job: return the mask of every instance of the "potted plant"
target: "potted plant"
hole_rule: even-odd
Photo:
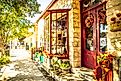
[[[63,73],[68,73],[70,71],[71,67],[70,62],[69,61],[65,61],[61,63],[60,68],[61,68]]]
[[[54,71],[58,70],[59,66],[58,59],[57,57],[53,57],[51,60],[51,67]]]

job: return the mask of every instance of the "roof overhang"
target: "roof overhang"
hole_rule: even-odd
[[[49,4],[45,10],[37,20],[36,23],[38,23],[40,19],[44,17],[45,14],[47,14],[47,10],[49,10],[53,5],[54,4],[59,0],[52,0],[50,4]]]
[[[70,11],[72,9],[54,9],[50,10],[46,10],[46,12],[38,19],[36,23],[42,18],[48,17],[47,16],[51,13],[62,13]]]

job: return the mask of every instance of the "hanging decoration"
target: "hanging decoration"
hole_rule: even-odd
[[[90,28],[91,27],[93,26],[94,21],[94,17],[91,13],[85,20],[85,23],[86,27]]]
[[[89,7],[90,1],[92,0],[85,0],[83,4],[83,7]]]

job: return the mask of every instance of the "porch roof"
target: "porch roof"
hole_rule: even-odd
[[[54,4],[59,0],[52,0],[52,1],[45,10],[42,14],[37,20],[36,23],[38,23],[41,18],[45,18],[47,16],[51,13],[55,13],[55,12],[59,13],[69,11],[71,9],[51,9],[50,11],[50,9],[53,5]]]

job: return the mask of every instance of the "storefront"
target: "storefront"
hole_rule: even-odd
[[[38,20],[37,23],[40,19],[44,19],[44,50],[45,60],[44,65],[49,67],[50,62],[53,56],[54,57],[58,57],[59,59],[68,60],[71,62],[72,67],[80,67],[81,65],[81,59],[80,42],[80,15],[79,11],[80,5],[79,7],[79,1],[63,0],[53,0],[42,15]],[[75,8],[73,7],[72,6],[75,6]],[[78,5],[76,5],[77,3]],[[73,5],[72,4],[73,2]]]
[[[52,0],[52,1],[45,11],[37,21],[37,24],[40,19],[44,19],[45,20],[44,31],[44,51],[45,59],[44,66],[48,68],[50,67],[52,57],[57,57],[60,59],[64,59],[69,60],[72,67],[73,68],[77,68],[84,67],[94,69],[98,66],[98,61],[97,63],[98,58],[97,57],[101,54],[106,54],[111,52],[112,51],[117,51],[114,46],[113,46],[111,41],[115,39],[110,39],[113,38],[109,35],[114,34],[116,34],[116,32],[112,32],[110,26],[110,18],[112,17],[113,11],[110,15],[110,9],[113,7],[110,7],[111,3],[113,4],[113,0],[112,2],[109,0],[108,1],[102,0]],[[107,79],[107,81],[113,81],[112,78],[113,68],[112,63],[113,65],[112,59],[109,63],[111,66],[111,68],[108,68],[110,71],[109,75],[106,75]],[[120,10],[119,6],[114,9],[121,11]],[[119,35],[120,31],[118,31],[117,38]],[[106,66],[109,67],[109,66],[110,65]]]

